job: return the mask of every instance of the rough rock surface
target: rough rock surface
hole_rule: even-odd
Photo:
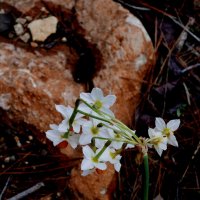
[[[86,1],[82,0],[78,2],[76,7],[79,21],[84,29],[87,39],[93,43],[97,44],[97,47],[100,49],[103,56],[104,65],[94,80],[95,85],[103,89],[104,91],[111,92],[117,96],[117,102],[113,108],[114,112],[118,118],[127,124],[131,124],[132,118],[140,97],[140,90],[141,84],[146,72],[152,64],[154,56],[151,40],[149,36],[140,21],[134,16],[117,4],[111,1],[103,0],[94,1],[90,0]]]
[[[46,40],[48,36],[49,36],[54,33],[56,33],[57,26],[58,20],[56,17],[52,16],[42,19],[35,20],[30,23],[29,22],[28,28],[30,29],[32,36],[32,40],[35,41],[40,41],[42,42]]]
[[[130,124],[140,97],[140,90],[143,79],[146,73],[151,67],[153,63],[154,54],[151,41],[140,21],[118,4],[110,0],[81,0],[77,1],[73,0],[44,0],[54,4],[64,6],[69,9],[75,6],[78,22],[82,29],[76,31],[84,35],[88,42],[94,44],[101,53],[102,58],[101,67],[93,79],[94,85],[103,89],[105,93],[114,93],[117,97],[117,102],[113,108],[114,112],[118,118],[127,124]],[[0,107],[7,112],[10,119],[22,121],[35,127],[43,133],[49,129],[49,123],[60,123],[61,117],[55,110],[55,104],[68,104],[73,105],[80,92],[85,90],[84,85],[74,82],[71,71],[79,58],[75,51],[64,44],[60,44],[50,50],[46,50],[41,48],[34,48],[16,43],[0,38]],[[95,174],[88,178],[80,177],[80,170],[74,169],[72,172],[72,178],[70,182],[72,189],[83,195],[83,199],[109,199],[109,194],[106,192],[113,179],[114,173],[113,169],[109,169],[105,177],[105,181],[101,181],[102,175]],[[38,13],[44,4],[39,0],[5,0],[5,2],[13,6],[21,12],[35,19],[34,13]],[[62,150],[62,152],[73,157],[73,152],[68,148]],[[88,187],[93,184],[95,187]],[[84,192],[92,190],[94,192]]]

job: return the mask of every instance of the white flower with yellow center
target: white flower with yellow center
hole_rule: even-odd
[[[95,153],[89,146],[85,146],[81,149],[83,150],[84,157],[81,164],[81,170],[86,171],[86,170],[90,170],[96,168],[101,170],[105,170],[107,167],[105,163],[101,160],[100,161],[101,157],[100,158],[96,158],[96,156],[101,150],[102,149],[98,149]]]
[[[121,165],[120,160],[122,156],[117,153],[115,149],[111,148],[107,148],[102,155],[102,158],[101,159],[105,162],[109,162],[114,165],[115,170],[118,172],[120,171]]]
[[[67,132],[69,133],[63,132],[61,132],[57,129],[60,127],[54,124],[51,124],[50,127],[53,130],[48,130],[46,133],[46,137],[53,142],[54,147],[55,146],[62,142],[63,141],[67,141],[72,147],[73,148],[75,149],[77,147],[79,139],[79,134],[75,134],[72,132]]]
[[[82,133],[80,137],[79,143],[82,145],[85,145],[90,144],[93,137],[100,137],[107,138],[107,131],[105,127],[98,127],[98,126],[100,122],[99,120],[91,119],[89,120],[91,121],[87,121],[82,127]],[[98,149],[99,148],[103,147],[106,141],[107,140],[95,139],[95,145]]]
[[[179,119],[171,120],[166,124],[164,120],[161,118],[156,118],[155,125],[156,125],[155,130],[161,132],[163,135],[167,137],[167,140],[168,144],[178,147],[178,143],[175,136],[174,135],[174,131],[176,131],[180,125],[180,121]]]
[[[150,139],[146,141],[148,141],[148,145],[150,148],[153,144],[153,146],[157,152],[161,157],[163,150],[166,150],[167,148],[167,139],[165,136],[164,138],[161,132],[158,132],[154,130],[156,129],[149,128],[148,130],[148,134],[150,138]]]
[[[66,132],[68,131],[70,127],[69,128],[69,123],[70,117],[71,117],[74,110],[71,106],[66,107],[62,105],[56,105],[56,110],[61,113],[64,119],[59,125],[58,130],[62,132]],[[75,118],[72,124],[72,127],[74,132],[79,133],[80,131],[81,125],[83,125],[86,121],[86,119],[84,119],[82,114],[78,113],[77,113]]]
[[[83,91],[80,95],[80,98],[85,101],[89,104],[94,108],[101,111],[106,113],[112,116],[114,116],[113,112],[109,109],[115,102],[116,100],[116,96],[114,95],[108,95],[104,97],[102,90],[98,88],[93,88],[91,92],[92,93],[83,93]],[[91,114],[92,110],[84,104],[81,104],[80,106],[80,110]]]

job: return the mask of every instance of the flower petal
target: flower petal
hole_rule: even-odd
[[[94,163],[95,167],[101,170],[105,170],[107,167],[108,166],[104,163]]]
[[[94,153],[92,149],[88,146],[84,146],[82,149],[83,153],[86,158],[91,159],[92,156],[94,156]]]
[[[77,147],[79,140],[80,135],[78,134],[74,134],[68,138],[68,141],[72,148],[75,149]]]
[[[104,106],[104,107],[108,108],[112,106],[115,102],[116,100],[116,96],[114,95],[107,95],[107,96],[103,98],[102,102]]]
[[[103,93],[101,89],[99,88],[93,88],[91,92],[92,99],[95,101],[97,100],[101,100],[103,97]]]
[[[94,168],[94,164],[89,160],[85,159],[83,159],[81,165],[81,170],[85,170],[83,171],[88,170],[89,170]]]
[[[175,136],[174,135],[170,135],[168,138],[168,144],[172,145],[173,146],[178,147],[178,143]]]
[[[62,105],[55,105],[56,110],[61,113],[64,118],[66,118],[68,115],[67,111],[67,107],[66,107]]]
[[[59,125],[58,128],[59,131],[65,133],[63,132],[67,132],[69,128],[69,124],[68,119],[63,120]]]
[[[156,129],[159,131],[163,131],[164,128],[166,128],[166,125],[165,121],[161,118],[156,118],[155,125],[156,125]]]
[[[163,150],[156,146],[154,146],[155,149],[159,155],[161,157]]]
[[[80,145],[86,145],[91,143],[92,136],[88,134],[81,134],[79,141]]]
[[[114,167],[117,172],[119,172],[121,168],[121,164],[122,163],[118,162],[114,164]]]
[[[176,131],[178,128],[180,124],[180,119],[176,119],[174,120],[170,120],[167,124],[167,128],[168,128],[172,131]]]

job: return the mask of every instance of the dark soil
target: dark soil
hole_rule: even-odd
[[[199,19],[200,3],[197,1],[185,0],[171,1],[167,0],[161,1],[118,0],[122,5],[128,9],[141,20],[151,37],[156,51],[156,61],[155,68],[147,75],[146,82],[143,86],[141,94],[141,102],[137,109],[133,123],[138,135],[147,136],[147,130],[149,126],[154,127],[155,117],[162,117],[167,121],[173,119],[181,118],[181,127],[176,133],[177,140],[179,144],[178,148],[169,146],[167,151],[164,152],[161,158],[153,151],[149,151],[150,175],[150,200],[160,195],[166,200],[170,200],[174,199],[181,200],[200,200],[200,150],[200,63],[200,49],[199,42],[200,28]],[[41,182],[45,184],[39,190],[25,197],[24,199],[33,199],[37,200],[45,197],[51,199],[75,199],[67,187],[67,179],[70,175],[70,170],[72,166],[76,165],[76,161],[68,161],[60,163],[62,155],[52,156],[46,145],[41,143],[35,138],[31,127],[24,124],[5,125],[0,118],[0,199],[7,199]],[[122,169],[118,181],[118,187],[116,191],[113,195],[113,199],[128,200],[142,199],[142,180],[143,168],[140,156],[136,150],[130,150],[123,153]],[[195,35],[188,33],[181,48],[176,47],[183,31],[183,26]],[[95,72],[91,71],[92,72],[81,78],[86,82],[89,75],[91,79]],[[80,49],[86,54],[90,54],[91,46],[85,49]],[[77,67],[76,74],[82,74],[78,69]],[[189,25],[189,19],[195,21]],[[0,111],[0,117],[2,117],[4,113]]]

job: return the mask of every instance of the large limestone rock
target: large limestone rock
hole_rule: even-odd
[[[75,8],[78,25],[77,32],[87,39],[87,41],[97,48],[101,55],[102,60],[96,63],[100,65],[100,71],[97,71],[93,79],[94,85],[103,89],[105,93],[114,93],[117,97],[117,102],[113,108],[113,110],[117,117],[125,123],[130,125],[133,118],[135,109],[140,99],[140,89],[144,77],[147,72],[153,65],[154,53],[151,41],[146,31],[139,20],[118,4],[110,0],[47,0],[43,1],[37,0],[2,0],[13,6],[25,15],[30,15],[33,19],[37,19],[38,13],[44,4],[59,5],[64,6],[66,10]],[[33,48],[29,44],[13,43],[12,40],[0,38],[0,108],[6,111],[8,117],[13,120],[19,120],[36,127],[41,134],[48,130],[50,123],[60,123],[61,117],[55,110],[55,104],[73,105],[80,92],[85,91],[84,85],[76,83],[73,79],[72,70],[78,59],[78,55],[76,51],[66,45],[61,43],[49,50],[41,48]],[[72,177],[70,183],[71,188],[81,194],[83,199],[109,199],[110,195],[109,192],[114,179],[114,172],[111,167],[104,176],[104,181],[101,181],[102,176],[96,173],[88,178],[81,177],[79,169],[72,170]],[[74,153],[68,147],[61,151],[69,156],[74,156]],[[92,190],[94,192],[84,192]],[[42,139],[45,140],[44,134]]]

